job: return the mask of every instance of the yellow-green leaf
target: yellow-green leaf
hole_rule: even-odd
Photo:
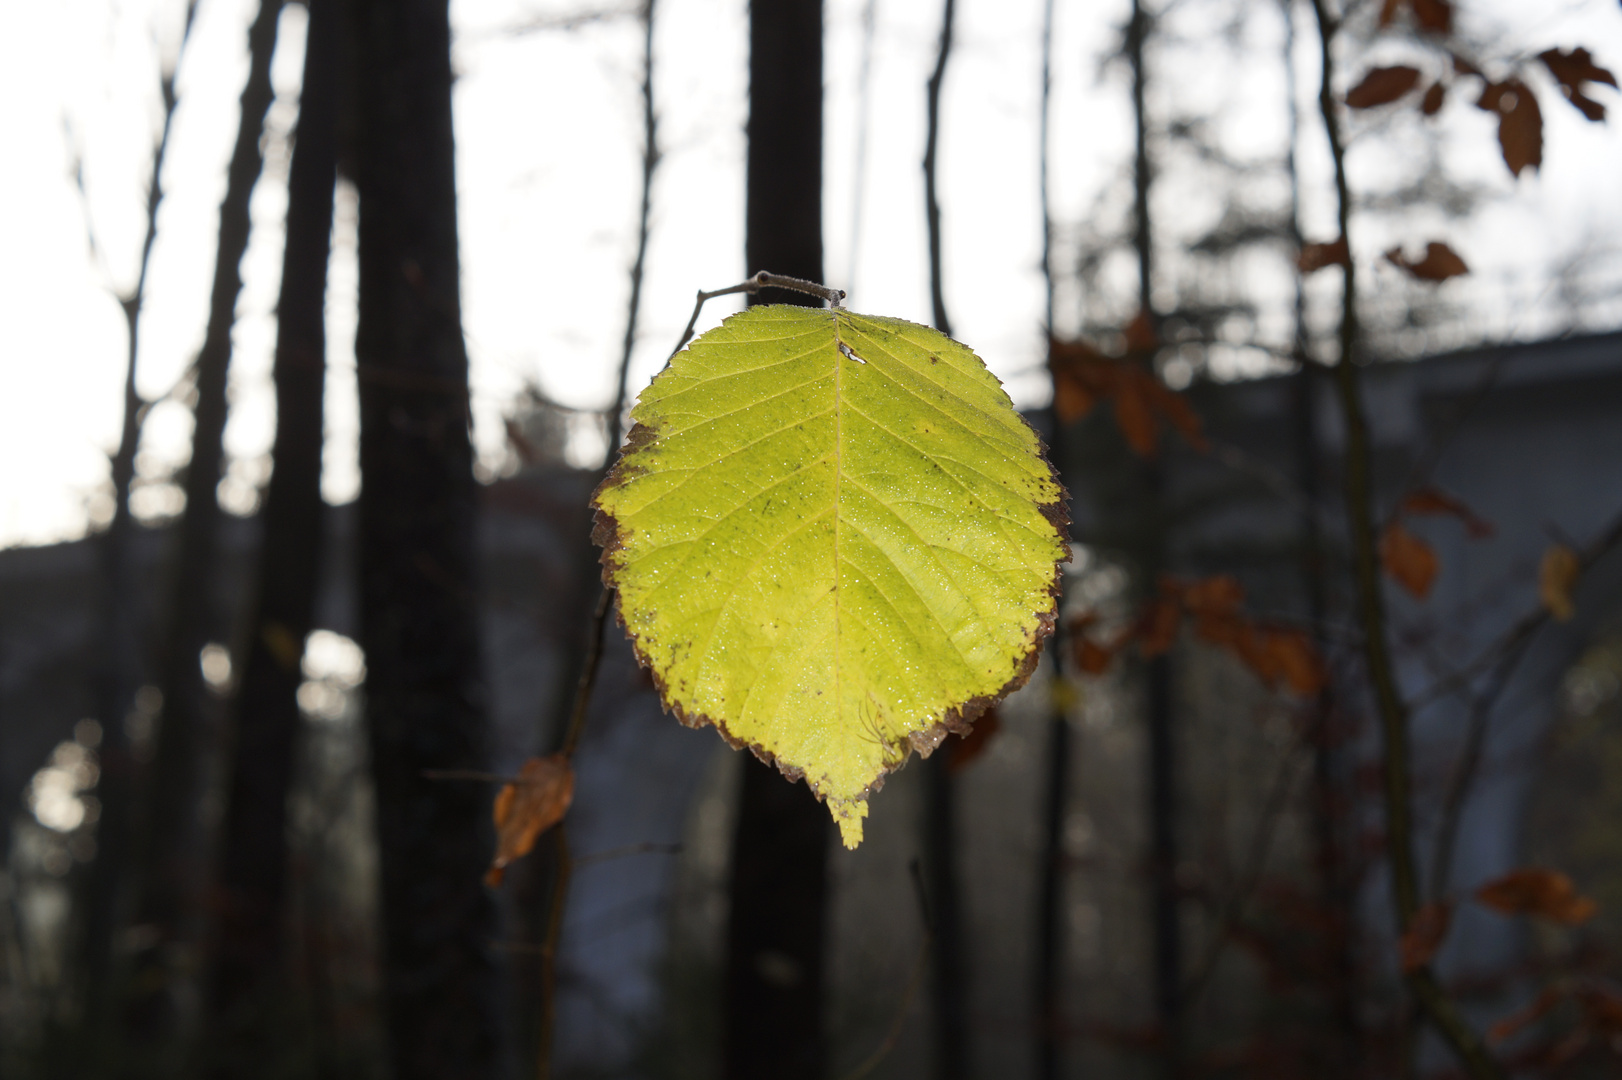
[[[973,351],[923,325],[837,310],[765,305],[732,317],[681,352],[640,397],[624,454],[594,497],[606,582],[619,590],[619,615],[670,710],[689,727],[713,723],[733,746],[747,746],[793,779],[803,777],[830,809],[849,848],[860,842],[868,795],[915,749],[926,754],[1028,678],[1054,621],[1058,567],[1068,556],[1064,493],[1033,432]]]

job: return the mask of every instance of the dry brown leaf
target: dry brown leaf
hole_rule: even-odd
[[[1428,116],[1434,116],[1441,110],[1445,102],[1446,87],[1439,81],[1432,84],[1426,91],[1422,99],[1420,108],[1423,115]]]
[[[1435,901],[1422,906],[1414,915],[1400,941],[1401,962],[1404,973],[1410,974],[1429,965],[1446,937],[1451,924],[1453,905],[1451,901]]]
[[[1569,52],[1558,49],[1548,49],[1538,56],[1558,82],[1567,99],[1591,121],[1600,122],[1605,118],[1605,107],[1585,95],[1584,84],[1590,82],[1602,83],[1618,87],[1616,77],[1608,70],[1595,64],[1587,48],[1578,48]]]
[[[494,800],[492,817],[497,830],[497,850],[485,880],[492,887],[500,886],[506,868],[511,862],[529,853],[540,835],[563,818],[572,802],[574,775],[567,756],[561,753],[525,760],[516,780],[503,786]]]
[[[1233,575],[1217,575],[1195,581],[1181,588],[1184,605],[1191,614],[1230,614],[1237,611],[1244,599],[1244,589]]]
[[[975,720],[968,734],[961,736],[951,744],[949,757],[946,764],[947,772],[954,774],[962,770],[983,754],[991,738],[1001,730],[1002,724],[998,710],[994,705]]]
[[[1487,1041],[1491,1044],[1499,1044],[1548,1014],[1568,996],[1563,987],[1551,986],[1546,988],[1529,1004],[1494,1023],[1487,1031]]]
[[[1289,689],[1301,697],[1313,697],[1322,692],[1328,681],[1327,668],[1317,648],[1306,631],[1296,628],[1274,628],[1267,632],[1266,647],[1274,666]]]
[[[1309,243],[1302,246],[1297,258],[1298,269],[1305,275],[1332,265],[1345,265],[1350,261],[1349,248],[1347,240],[1343,237],[1329,242]]]
[[[1145,378],[1153,379],[1135,370],[1124,370],[1115,395],[1115,414],[1117,423],[1123,435],[1134,451],[1143,457],[1153,457],[1157,449],[1159,426],[1152,411],[1151,392],[1145,384]]]
[[[1394,20],[1404,0],[1383,0],[1382,6],[1378,21],[1378,25],[1382,28],[1389,26]]]
[[[1385,527],[1380,538],[1379,551],[1382,563],[1388,575],[1416,598],[1423,599],[1428,595],[1439,569],[1439,562],[1434,551],[1428,543],[1408,530],[1398,521],[1394,520]]]
[[[1095,676],[1104,674],[1114,661],[1114,652],[1087,638],[1076,638],[1075,649],[1075,660],[1078,668],[1084,673]]]
[[[1128,356],[1151,352],[1159,347],[1160,342],[1149,313],[1141,310],[1123,330],[1124,343]]]
[[[1526,168],[1538,169],[1542,159],[1542,123],[1541,111],[1534,94],[1524,82],[1513,78],[1498,83],[1488,82],[1476,104],[1481,108],[1499,115],[1499,140],[1503,157],[1512,174],[1517,176]]]
[[[1487,538],[1494,534],[1495,528],[1492,524],[1479,516],[1466,503],[1433,486],[1428,486],[1412,490],[1400,503],[1401,512],[1414,515],[1438,515],[1455,517],[1463,523],[1468,533],[1475,538]]]
[[[1420,280],[1438,282],[1469,273],[1468,266],[1460,256],[1444,243],[1433,241],[1427,244],[1425,256],[1417,261],[1410,261],[1400,248],[1393,248],[1384,255],[1387,260]]]
[[[1061,422],[1070,423],[1088,414],[1098,401],[1113,394],[1118,380],[1118,364],[1084,341],[1052,338],[1050,342],[1049,367],[1054,382],[1055,406]]]
[[[1574,884],[1566,874],[1546,868],[1520,868],[1484,885],[1476,893],[1477,900],[1488,907],[1505,914],[1532,914],[1571,926],[1579,925],[1594,917],[1599,907],[1593,900],[1578,893]]]
[[[1581,561],[1577,554],[1565,545],[1555,544],[1546,550],[1541,561],[1539,579],[1539,595],[1544,606],[1557,621],[1567,621],[1574,615],[1574,605],[1571,593],[1581,573]]]
[[[1410,0],[1410,5],[1417,23],[1422,29],[1442,34],[1451,33],[1452,7],[1450,0]]]
[[[1417,87],[1421,74],[1417,69],[1403,65],[1373,69],[1367,73],[1361,81],[1346,94],[1345,103],[1353,109],[1367,109],[1394,102]]]

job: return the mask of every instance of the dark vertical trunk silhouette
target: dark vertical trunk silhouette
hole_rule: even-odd
[[[745,759],[733,855],[725,980],[723,1071],[728,1080],[822,1080],[826,1061],[822,1009],[827,850],[832,822],[804,783],[790,783],[773,768],[748,755]],[[746,256],[748,272],[763,270],[819,281],[823,278],[822,213],[822,0],[755,0],[750,7],[750,113],[748,123]],[[760,302],[818,304],[811,297],[766,289]]]
[[[1343,788],[1337,749],[1340,740],[1332,685],[1326,684],[1311,706],[1313,769],[1312,814],[1315,868],[1326,919],[1327,993],[1333,1036],[1319,1062],[1327,1077],[1352,1077],[1362,1075],[1362,1025],[1359,1013],[1355,951],[1356,887],[1349,860],[1347,825],[1340,807]],[[1332,569],[1316,513],[1323,504],[1322,465],[1314,406],[1316,369],[1309,356],[1305,315],[1304,275],[1296,275],[1292,303],[1292,353],[1299,370],[1292,382],[1292,407],[1300,489],[1313,514],[1306,519],[1303,530],[1301,567],[1310,626],[1326,626],[1330,601],[1325,587]],[[1294,0],[1281,0],[1285,26],[1284,54],[1288,103],[1289,147],[1286,162],[1290,191],[1289,240],[1296,251],[1305,243],[1300,224],[1300,182],[1298,164],[1300,129],[1295,58],[1296,32]],[[1327,656],[1326,643],[1316,634],[1315,645]]]
[[[296,698],[304,639],[310,631],[317,590],[322,533],[321,458],[323,441],[324,311],[333,209],[338,74],[343,18],[339,0],[308,0],[310,11],[298,125],[291,164],[274,372],[277,400],[274,466],[261,517],[264,527],[257,599],[246,642],[213,908],[216,923],[209,960],[206,1033],[216,1048],[207,1065],[210,1076],[244,1076],[265,1060],[274,1034],[263,1021],[282,985],[283,904],[287,875],[286,806],[300,716]]]
[[[362,643],[367,656],[366,709],[377,797],[387,1019],[394,1074],[402,1080],[492,1077],[497,1066],[496,970],[488,951],[495,934],[494,907],[480,879],[489,848],[489,792],[480,785],[433,782],[422,775],[430,769],[477,769],[482,765],[486,724],[477,633],[474,537],[476,495],[469,435],[468,362],[461,330],[448,0],[357,0],[357,178],[360,197],[358,366],[361,414],[360,577]]]
[[[940,1080],[958,1080],[968,1074],[967,1008],[965,999],[966,961],[962,928],[961,893],[958,880],[955,820],[955,784],[948,768],[952,746],[946,745],[924,763],[925,806],[923,856],[931,910],[931,929],[933,1024],[933,1073]],[[923,163],[933,325],[948,336],[952,331],[944,297],[941,219],[937,188],[940,133],[940,99],[952,47],[955,16],[955,0],[944,0],[936,64],[926,87],[926,145]]]
[[[239,126],[220,211],[218,245],[207,327],[197,362],[192,456],[185,477],[186,504],[179,526],[161,683],[163,696],[137,866],[140,880],[135,919],[149,945],[134,957],[126,1024],[135,1053],[127,1064],[134,1069],[172,1070],[164,1046],[176,1033],[176,990],[187,977],[179,965],[186,941],[194,936],[205,846],[200,819],[200,773],[217,706],[201,678],[199,651],[220,630],[211,589],[220,514],[215,492],[221,476],[231,338],[241,280],[240,264],[250,236],[249,199],[261,169],[260,140],[264,116],[273,98],[269,72],[281,0],[263,0],[249,31],[250,70],[242,93]]]
[[[1070,738],[1067,710],[1058,703],[1058,695],[1053,695],[1048,722],[1048,738],[1041,827],[1043,846],[1038,868],[1034,1003],[1036,1049],[1033,1058],[1037,1080],[1058,1080],[1063,1066],[1062,993],[1065,953],[1062,916],[1065,877],[1064,820],[1068,798]],[[1045,0],[1043,8],[1041,98],[1039,137],[1039,190],[1043,229],[1042,265],[1045,288],[1045,333],[1053,335],[1054,310],[1053,227],[1049,181],[1049,148],[1051,109],[1051,76],[1054,0]],[[1059,414],[1056,389],[1050,410],[1049,456],[1062,473],[1067,461],[1063,445],[1064,423]],[[1061,618],[1047,647],[1054,679],[1064,679],[1065,630]],[[1058,604],[1062,615],[1063,595]]]
[[[120,442],[110,462],[114,512],[98,551],[102,579],[100,656],[96,690],[102,740],[98,750],[99,778],[96,792],[103,810],[96,832],[97,855],[90,865],[84,892],[78,970],[83,989],[83,1028],[91,1037],[79,1050],[90,1055],[103,1046],[109,1030],[114,939],[129,862],[132,819],[135,811],[136,764],[123,722],[143,670],[135,604],[135,577],[132,564],[133,521],[129,505],[135,459],[147,405],[136,388],[140,319],[163,195],[161,181],[176,105],[175,72],[184,53],[197,7],[189,2],[175,64],[159,81],[164,108],[163,124],[152,158],[152,172],[147,191],[147,217],[136,283],[129,293],[119,298],[128,334]],[[93,1071],[105,1064],[81,1057]]]
[[[1167,653],[1147,661],[1149,859],[1151,903],[1153,997],[1164,1046],[1164,1070],[1170,1076],[1180,1075],[1182,1068],[1183,995],[1176,838],[1177,813],[1174,709],[1171,660]],[[1158,328],[1152,293],[1154,265],[1149,199],[1153,178],[1149,155],[1145,92],[1147,79],[1144,50],[1150,20],[1141,0],[1133,0],[1125,45],[1132,72],[1132,96],[1135,126],[1134,177],[1134,245],[1139,261],[1139,313]],[[1160,463],[1151,461],[1145,471],[1149,514],[1146,533],[1145,587],[1152,590],[1165,562],[1164,477]]]

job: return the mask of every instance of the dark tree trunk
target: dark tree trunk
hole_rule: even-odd
[[[952,746],[947,745],[923,764],[926,792],[923,849],[931,922],[933,1029],[933,1072],[937,1080],[961,1080],[968,1072],[967,1008],[965,999],[966,965],[957,861],[955,785],[949,767]],[[955,0],[944,0],[936,64],[926,87],[926,145],[923,163],[933,322],[936,329],[950,337],[952,330],[944,298],[942,228],[937,186],[940,133],[940,99],[952,47],[955,16]]]
[[[1164,1044],[1164,1073],[1172,1077],[1182,1074],[1183,1001],[1179,886],[1177,882],[1177,844],[1176,741],[1171,656],[1162,653],[1147,663],[1148,745],[1147,750],[1150,883],[1154,1002]],[[1158,330],[1153,301],[1153,246],[1149,200],[1153,177],[1149,151],[1145,95],[1147,78],[1144,48],[1151,21],[1140,0],[1133,0],[1125,45],[1132,72],[1132,95],[1135,125],[1134,183],[1134,245],[1139,263],[1139,312]],[[1158,462],[1150,462],[1145,472],[1149,512],[1144,586],[1152,591],[1165,563],[1164,478]]]
[[[474,536],[476,497],[469,432],[467,357],[461,331],[448,0],[358,0],[356,31],[358,66],[357,178],[360,195],[358,364],[361,412],[360,577],[368,721],[378,810],[388,1026],[394,1073],[401,1080],[447,1080],[493,1076],[497,1062],[496,970],[488,950],[495,935],[494,907],[481,879],[490,848],[489,793],[483,786],[429,781],[424,769],[478,769],[483,763],[486,720],[477,635]]]
[[[804,784],[787,782],[775,769],[746,757],[733,856],[725,992],[724,1075],[730,1080],[822,1080],[825,1066],[822,1001],[827,849],[831,828],[830,817]],[[750,111],[748,133],[746,254],[749,273],[766,270],[821,282],[823,274],[822,227],[822,0],[759,0],[751,5]],[[817,304],[800,295],[770,289],[760,302]]]
[[[210,956],[206,1034],[216,1048],[207,1065],[211,1076],[245,1076],[268,1058],[274,1033],[264,1022],[276,993],[290,990],[280,982],[283,908],[287,871],[286,806],[300,716],[296,699],[304,640],[310,630],[317,589],[322,532],[321,459],[323,441],[324,313],[335,178],[335,124],[343,15],[339,0],[309,0],[310,15],[296,140],[291,164],[274,372],[278,408],[273,470],[261,518],[264,527],[258,594],[246,641],[213,910],[217,921]]]
[[[159,81],[164,108],[163,126],[152,156],[152,172],[147,191],[146,226],[136,284],[120,301],[128,333],[120,443],[110,462],[114,514],[98,546],[102,578],[100,651],[96,691],[102,738],[98,752],[100,775],[96,792],[103,812],[96,831],[97,854],[90,866],[84,890],[78,970],[83,989],[81,1026],[88,1036],[80,1050],[87,1071],[99,1072],[105,1063],[91,1060],[98,1049],[107,1045],[112,1013],[113,943],[128,870],[137,781],[136,766],[124,721],[143,668],[135,608],[136,594],[131,547],[134,533],[129,501],[146,404],[136,390],[140,321],[163,193],[161,183],[176,106],[175,68],[170,68]],[[188,3],[180,50],[183,56],[194,19],[196,3]]]
[[[192,455],[185,477],[186,506],[180,523],[161,684],[163,699],[137,865],[140,883],[135,919],[149,945],[134,957],[126,1027],[135,1050],[129,1068],[170,1070],[163,1045],[176,1033],[175,992],[187,977],[178,965],[186,940],[195,936],[196,906],[203,875],[200,772],[217,706],[203,682],[199,665],[200,651],[220,630],[211,594],[220,513],[215,492],[221,476],[231,338],[241,280],[240,264],[250,236],[249,199],[261,169],[260,137],[272,96],[269,72],[281,0],[264,0],[249,31],[250,68],[242,94],[239,127],[220,210],[218,246],[207,328],[196,364],[196,399]]]

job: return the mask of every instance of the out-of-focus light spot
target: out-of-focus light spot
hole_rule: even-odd
[[[211,642],[204,646],[199,657],[201,670],[205,679],[214,690],[222,692],[229,686],[232,675],[232,664],[228,648],[219,643]]]
[[[53,751],[50,763],[36,772],[30,781],[26,794],[26,800],[30,810],[41,825],[56,832],[70,832],[85,824],[89,815],[89,806],[80,793],[94,787],[99,777],[99,771],[89,751],[77,742],[62,742]],[[99,803],[95,809],[99,817]]]

